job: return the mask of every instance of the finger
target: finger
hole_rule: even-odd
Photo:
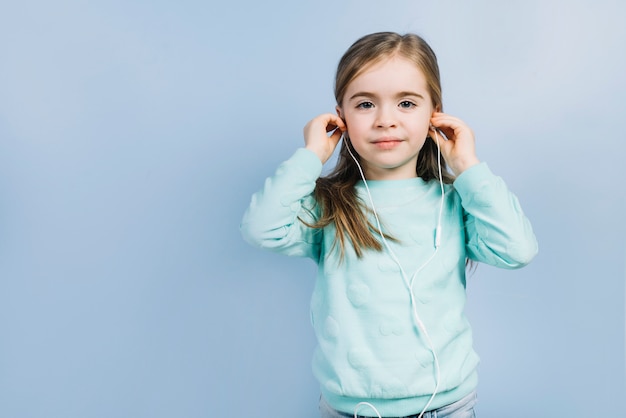
[[[466,124],[460,119],[456,117],[442,113],[438,113],[431,117],[431,124],[440,129],[449,128],[455,129],[456,128],[466,126]]]
[[[438,128],[448,139],[455,140],[464,133],[466,134],[473,135],[468,125],[459,118],[444,114],[440,113],[434,115],[431,119],[431,124]]]
[[[318,116],[318,122],[323,125],[328,137],[335,146],[341,138],[341,136],[346,129],[345,124],[342,119],[335,114],[328,113]]]
[[[323,121],[326,125],[326,132],[329,132],[338,128],[343,132],[346,129],[345,124],[341,118],[335,114],[328,113],[321,116]]]
[[[340,140],[343,134],[343,132],[338,128],[337,127],[329,137],[330,140],[336,145]]]

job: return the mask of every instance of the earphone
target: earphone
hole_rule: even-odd
[[[428,344],[433,355],[436,375],[436,383],[435,390],[417,418],[421,418],[431,404],[439,389],[441,377],[440,368],[438,357],[431,339],[425,326],[421,320],[417,311],[417,307],[413,290],[413,284],[419,272],[427,266],[435,257],[441,244],[441,222],[445,197],[445,192],[443,181],[441,159],[441,151],[439,141],[439,134],[446,140],[448,139],[442,132],[431,124],[430,127],[435,133],[438,156],[437,156],[439,180],[441,192],[441,198],[434,242],[434,252],[415,272],[409,281],[402,265],[385,238],[375,205],[361,166],[351,149],[351,144],[348,137],[342,132],[342,137],[346,142],[346,147],[349,153],[356,164],[364,184],[376,223],[377,228],[385,248],[400,270],[401,275],[409,293],[413,316],[415,324],[419,330],[424,336]],[[357,413],[360,407],[369,407],[381,418],[381,415],[374,405],[368,402],[360,402],[355,406],[354,413],[354,418],[357,418]]]
[[[440,129],[431,124],[429,126],[430,129],[435,132],[435,134],[437,138],[437,145],[439,148],[439,141],[438,136],[441,136],[446,142],[448,139],[444,132]]]

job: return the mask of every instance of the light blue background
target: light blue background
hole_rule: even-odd
[[[625,177],[626,7],[619,1],[286,1],[3,1],[0,10],[0,417],[316,417],[318,390],[309,368],[314,342],[307,308],[314,277],[314,263],[262,252],[244,244],[237,227],[251,195],[278,164],[302,144],[302,126],[318,113],[333,111],[332,81],[335,66],[343,51],[362,34],[380,30],[413,31],[425,37],[437,52],[442,70],[445,110],[466,120],[476,132],[478,153],[519,197],[540,241],[540,254],[528,268],[511,272],[480,266],[470,279],[468,309],[480,358],[480,417],[544,417],[623,416],[625,394]]]

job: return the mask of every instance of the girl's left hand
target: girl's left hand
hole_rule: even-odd
[[[441,152],[446,162],[455,175],[460,175],[463,171],[480,162],[477,157],[475,151],[475,143],[474,134],[470,127],[461,120],[448,114],[438,112],[434,112],[431,121],[432,125],[442,131],[448,139],[447,141],[438,133]],[[436,136],[434,130],[430,128],[429,135],[436,141]]]

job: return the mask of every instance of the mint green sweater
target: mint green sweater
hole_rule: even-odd
[[[322,229],[311,229],[298,218],[310,223],[320,215],[312,194],[323,165],[315,154],[300,148],[292,157],[281,165],[260,191],[254,195],[241,223],[241,233],[250,244],[288,255],[311,257],[318,265],[317,279],[311,301],[311,319],[318,342],[313,361],[313,370],[326,401],[337,410],[352,414],[357,403],[364,401],[372,403],[382,416],[404,416],[420,413],[436,389],[436,374],[432,349],[412,317],[409,291],[397,265],[387,250],[380,252],[369,250],[359,259],[349,244],[342,261],[337,246],[333,246],[335,231],[332,225]],[[493,175],[484,162],[464,171],[452,185],[447,185],[442,219],[441,244],[434,257],[417,275],[413,287],[418,315],[428,332],[439,360],[440,386],[429,410],[455,402],[475,389],[477,382],[476,369],[479,359],[473,349],[471,328],[464,313],[466,258],[504,268],[519,268],[530,262],[538,250],[535,236],[515,197],[500,178]],[[419,178],[402,180],[367,182],[385,232],[398,240],[389,243],[407,275],[411,275],[435,253],[434,238],[441,199],[440,184],[436,181],[426,182]],[[356,185],[360,198],[370,206],[363,182]]]

